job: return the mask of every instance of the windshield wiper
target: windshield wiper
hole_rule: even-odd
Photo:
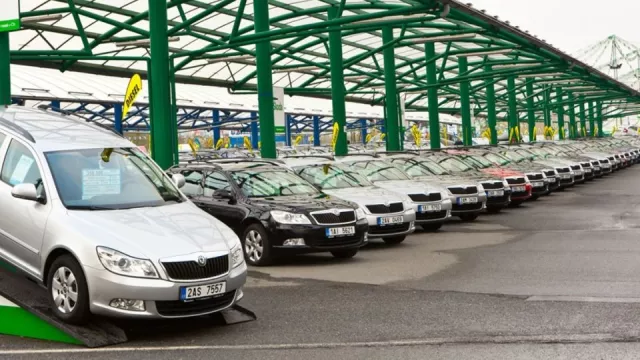
[[[66,207],[68,208],[66,209],[73,210],[88,210],[92,211],[111,210],[117,210],[116,208],[99,206],[85,205],[70,205]]]

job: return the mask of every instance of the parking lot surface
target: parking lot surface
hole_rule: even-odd
[[[228,326],[194,327],[189,320],[171,331],[152,329],[132,335],[129,343],[111,348],[87,349],[32,340],[0,336],[0,359],[209,359],[213,357],[274,359],[293,358],[320,359],[350,358],[385,359],[463,358],[468,359],[495,358],[636,358],[640,347],[636,342],[640,334],[640,284],[637,276],[640,272],[640,242],[637,235],[640,224],[640,191],[637,186],[640,169],[636,166],[605,178],[558,193],[496,215],[484,215],[473,223],[450,222],[438,233],[417,232],[397,247],[375,241],[351,260],[339,260],[324,254],[298,257],[267,268],[252,268],[242,305],[256,313],[258,321]]]

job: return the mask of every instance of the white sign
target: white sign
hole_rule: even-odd
[[[10,185],[15,185],[23,183],[26,177],[34,162],[34,158],[33,160],[30,156],[21,155],[21,157],[14,169],[9,181]]]
[[[107,195],[119,195],[121,192],[121,182],[120,169],[83,169],[82,174],[82,199],[85,200],[90,199],[96,196]]]
[[[20,11],[19,0],[2,0],[2,5],[0,13],[0,32],[5,32],[19,30],[20,28]]]
[[[286,120],[284,108],[284,88],[280,87],[273,87],[274,111],[274,124],[276,133],[285,133]]]

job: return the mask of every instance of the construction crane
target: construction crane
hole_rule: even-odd
[[[615,35],[611,35],[605,39],[575,52],[574,57],[608,75],[636,89],[640,90],[640,47],[634,43],[621,38]]]

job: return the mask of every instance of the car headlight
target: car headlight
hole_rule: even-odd
[[[364,209],[360,208],[359,208],[357,209],[356,210],[356,219],[358,220],[362,220],[366,218],[365,212]]]
[[[232,268],[235,268],[240,265],[244,262],[244,256],[242,246],[239,244],[230,250],[230,256],[231,264]]]
[[[508,190],[509,188],[510,190],[510,186],[509,183],[505,180],[507,179],[503,179],[503,184],[504,188]]]
[[[481,194],[485,193],[485,190],[482,184],[480,183],[477,184],[478,193],[481,195]]]
[[[413,202],[409,199],[407,199],[403,201],[403,204],[405,211],[409,210],[413,210]]]
[[[269,213],[275,221],[282,224],[311,224],[311,222],[307,216],[303,214],[299,214],[291,213],[283,211],[274,210]]]
[[[140,259],[132,257],[112,249],[103,247],[97,247],[97,254],[100,261],[105,268],[107,270],[116,274],[121,275],[140,278],[159,278],[158,272],[152,262],[146,259]]]

